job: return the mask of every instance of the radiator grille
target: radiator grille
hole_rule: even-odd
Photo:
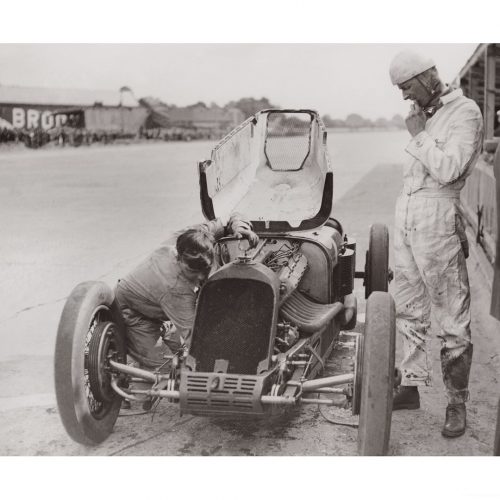
[[[206,283],[200,294],[193,334],[190,353],[196,360],[196,372],[214,372],[216,360],[228,360],[227,373],[247,375],[256,374],[259,363],[268,357],[273,325],[273,309],[274,301],[272,288],[262,281],[228,278]]]

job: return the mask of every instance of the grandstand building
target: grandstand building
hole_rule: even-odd
[[[125,107],[131,109],[141,107],[130,92],[114,91],[105,91],[66,89],[54,89],[30,87],[4,86],[0,84],[0,122],[5,127],[11,127],[15,129],[33,129],[40,128],[46,130],[63,125],[67,118],[64,114],[53,115],[57,111],[73,108],[109,108],[113,109]]]

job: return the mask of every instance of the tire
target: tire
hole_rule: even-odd
[[[62,422],[69,436],[78,443],[89,445],[97,444],[105,440],[111,433],[119,413],[122,398],[109,387],[110,375],[105,366],[107,355],[121,362],[126,362],[126,349],[120,316],[111,290],[105,283],[93,281],[78,284],[69,296],[63,309],[58,328],[55,352],[55,388],[57,403]]]
[[[390,435],[394,380],[395,350],[395,307],[393,297],[388,292],[373,292],[367,301],[363,356],[363,366],[358,437],[358,453],[362,455],[375,456],[387,454]]]
[[[372,292],[377,291],[387,292],[389,281],[389,234],[387,226],[383,224],[373,224],[370,229],[369,242],[369,247],[366,253],[365,270],[365,298],[368,298]]]
[[[500,456],[500,401],[499,399],[497,414],[497,419],[495,436],[494,447],[494,456]]]

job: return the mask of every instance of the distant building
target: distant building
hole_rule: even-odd
[[[454,84],[461,87],[466,96],[476,101],[482,112],[484,119],[484,129],[485,149],[494,151],[497,145],[500,141],[500,127],[498,123],[497,114],[500,110],[500,44],[490,43],[482,43],[477,46],[474,52],[468,60],[455,79]]]
[[[104,90],[58,89],[32,87],[0,86],[0,129],[10,128],[24,130],[42,129],[47,130],[64,126],[101,132],[132,133],[149,128],[188,133],[196,137],[210,137],[223,135],[244,121],[244,114],[237,108],[226,109],[215,105],[208,107],[202,103],[184,107],[169,106],[154,98],[145,98],[137,101],[128,87],[113,91]]]
[[[53,112],[76,107],[85,109],[100,108],[110,108],[115,109],[125,107],[131,109],[140,107],[130,92],[111,91],[103,90],[56,89],[29,87],[6,86],[0,85],[0,123],[8,124],[17,129],[33,129],[40,128],[47,130],[55,126],[60,126],[66,124],[67,116],[63,114],[54,116]]]
[[[207,107],[201,104],[185,107],[173,107],[169,109],[169,115],[171,126],[182,128],[192,128],[201,131],[209,131],[217,133],[222,133],[231,129],[243,122],[245,117],[241,111],[236,108],[226,109],[215,106]]]

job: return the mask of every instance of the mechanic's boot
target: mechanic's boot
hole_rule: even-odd
[[[456,404],[448,404],[446,411],[446,417],[444,425],[442,431],[442,435],[450,438],[455,437],[459,437],[465,433],[466,421],[466,408],[465,403],[460,403]]]
[[[393,411],[398,410],[405,409],[412,410],[420,408],[420,399],[418,389],[416,386],[400,386],[394,391],[393,404]]]

